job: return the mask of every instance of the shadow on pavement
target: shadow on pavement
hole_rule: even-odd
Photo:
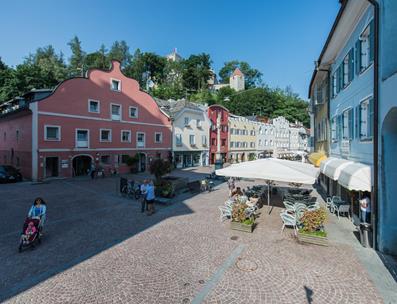
[[[4,224],[0,239],[2,245],[0,249],[0,302],[4,301],[94,256],[131,238],[171,217],[191,214],[192,210],[182,202],[198,194],[184,193],[175,198],[170,206],[156,206],[157,211],[153,216],[148,216],[140,212],[141,205],[139,201],[123,198],[116,194],[116,185],[118,177],[99,180],[78,180],[56,181],[43,185],[8,186],[2,189],[6,210],[0,214],[0,221]],[[45,227],[42,243],[33,250],[27,250],[21,253],[17,251],[20,230],[25,216],[31,203],[36,196],[42,196],[47,202],[48,206],[47,223]]]

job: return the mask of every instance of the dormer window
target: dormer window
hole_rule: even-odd
[[[111,79],[111,90],[114,91],[121,91],[121,81],[116,79]]]

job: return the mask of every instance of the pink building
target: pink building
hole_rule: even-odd
[[[120,62],[112,61],[111,71],[93,69],[88,72],[86,77],[72,78],[63,82],[53,91],[35,91],[24,96],[25,98],[3,105],[0,116],[0,163],[12,164],[20,168],[24,177],[34,180],[51,177],[67,177],[86,175],[92,165],[100,164],[109,172],[113,170],[122,173],[129,172],[130,168],[125,164],[127,156],[139,155],[138,171],[146,171],[151,160],[158,157],[168,158],[171,150],[171,123],[169,117],[161,110],[151,96],[139,90],[139,82],[123,75],[120,69]]]

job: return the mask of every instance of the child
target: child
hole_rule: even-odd
[[[35,227],[33,222],[31,222],[33,221],[29,222],[27,227],[25,231],[25,237],[24,237],[27,242],[31,237],[32,236],[37,232],[37,228]]]

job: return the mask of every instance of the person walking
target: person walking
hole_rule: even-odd
[[[146,191],[147,191],[146,200],[148,211],[148,215],[152,215],[155,212],[154,207],[155,193],[155,189],[154,185],[152,181],[150,181],[147,186]]]
[[[359,200],[360,205],[361,217],[360,217],[362,222],[366,223],[370,223],[371,205],[369,196],[368,192],[367,194],[366,192],[361,200]]]
[[[142,195],[141,206],[141,212],[142,214],[145,210],[146,207],[146,211],[148,210],[147,201],[147,193],[148,181],[149,180],[145,179],[143,184],[140,186],[140,190]]]

